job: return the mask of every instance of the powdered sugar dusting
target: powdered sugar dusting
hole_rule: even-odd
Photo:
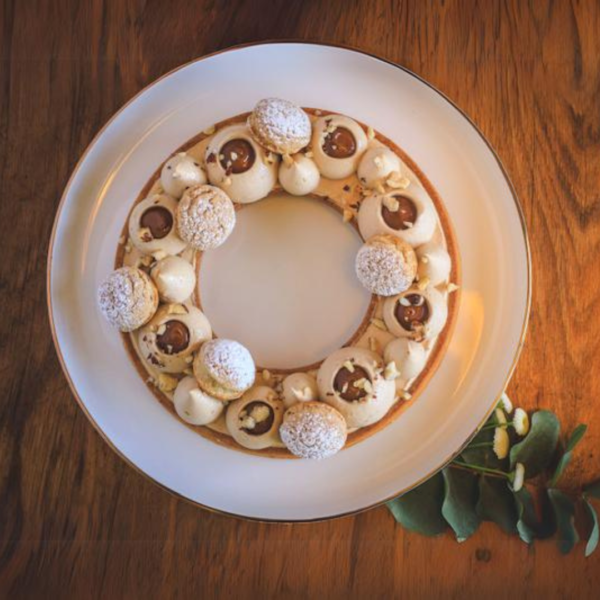
[[[236,223],[235,211],[232,201],[220,188],[208,185],[200,185],[188,189],[184,194],[179,204],[177,212],[177,223],[179,236],[193,248],[199,250],[206,250],[218,247],[225,241],[232,231]]]
[[[280,436],[285,445],[294,455],[304,458],[320,460],[334,455],[344,446],[347,436],[347,430],[345,422],[341,414],[331,407],[315,402],[296,404],[285,413],[284,422],[280,428]]]
[[[140,327],[152,317],[156,310],[158,302],[158,294],[150,278],[142,270],[132,267],[122,267],[111,273],[98,289],[97,299],[100,310],[110,324],[125,332],[132,331]]]
[[[268,98],[258,102],[248,121],[249,126],[259,142],[270,150],[282,154],[293,154],[308,144],[311,136],[311,125],[309,117],[300,107],[289,101],[275,98]]]
[[[243,391],[247,389],[253,384],[255,377],[255,363],[250,353],[241,343],[231,340],[217,339],[205,343],[202,347],[200,353],[200,359],[210,375],[221,385],[236,390]]]
[[[409,246],[410,252],[403,252],[395,245],[371,239],[368,243],[364,244],[357,254],[355,266],[357,276],[364,287],[373,293],[383,296],[392,296],[408,289],[415,277],[417,264],[414,252]]]

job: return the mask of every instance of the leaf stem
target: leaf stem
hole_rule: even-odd
[[[469,463],[461,461],[455,460],[451,464],[483,473],[496,475],[497,476],[511,480],[510,479],[510,475],[503,471]]]

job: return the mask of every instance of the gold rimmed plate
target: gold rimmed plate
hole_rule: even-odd
[[[494,152],[470,121],[437,91],[410,72],[372,56],[344,48],[291,42],[245,46],[200,59],[172,72],[144,90],[114,116],[86,151],[64,192],[52,236],[48,272],[48,298],[54,337],[62,364],[79,403],[108,443],[133,466],[167,489],[198,504],[222,512],[254,519],[292,521],[325,519],[366,509],[413,487],[445,464],[485,420],[512,372],[523,341],[530,304],[530,264],[526,230],[516,195]],[[155,401],[128,358],[119,336],[103,322],[95,306],[96,287],[111,269],[118,238],[132,202],[160,162],[186,140],[213,123],[250,109],[259,98],[278,95],[306,106],[330,106],[370,124],[401,146],[422,170],[440,194],[455,230],[462,264],[462,297],[455,330],[443,361],[419,399],[398,420],[369,439],[327,461],[274,461],[224,449],[192,433]]]

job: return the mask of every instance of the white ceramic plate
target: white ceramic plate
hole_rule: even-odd
[[[530,302],[530,263],[525,226],[515,193],[495,154],[471,122],[449,100],[412,73],[370,55],[336,47],[297,43],[279,43],[242,47],[197,60],[156,81],[121,109],[97,136],[78,165],[64,193],[51,242],[48,274],[50,315],[59,356],[80,405],[107,442],[132,465],[169,490],[203,506],[234,515],[269,520],[314,520],[352,513],[377,504],[415,486],[446,463],[483,422],[508,381],[523,342]],[[417,163],[439,191],[456,230],[463,271],[463,293],[456,329],[442,364],[423,394],[396,422],[364,442],[322,462],[266,459],[222,448],[198,436],[173,417],[155,400],[129,361],[119,336],[102,321],[95,304],[96,286],[111,270],[119,234],[133,200],[158,165],[179,145],[214,122],[250,109],[259,98],[280,96],[301,104],[339,111],[358,118],[397,142]],[[339,335],[352,326],[351,317],[345,317],[327,335]],[[246,341],[261,334],[244,329],[244,319],[234,324]],[[220,260],[242,274],[244,266],[225,254]],[[338,233],[337,243],[353,247],[356,241]],[[224,323],[216,301],[209,317]],[[358,294],[352,298],[354,312],[363,300]],[[268,277],[264,283],[267,294],[276,277]],[[243,303],[242,289],[238,297],[222,301]],[[335,314],[335,306],[325,304],[321,310]],[[280,322],[287,322],[285,311],[276,313]],[[299,277],[307,278],[306,266],[300,266]],[[295,253],[283,249],[283,260]],[[276,311],[284,310],[272,300]]]

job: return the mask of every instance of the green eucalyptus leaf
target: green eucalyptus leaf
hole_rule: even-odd
[[[516,525],[519,536],[525,543],[529,544],[533,543],[535,537],[535,531],[537,527],[537,520],[532,495],[524,486],[518,491],[513,493],[517,507],[518,520]]]
[[[442,472],[445,484],[444,500],[441,511],[443,516],[454,531],[459,542],[463,541],[470,537],[478,528],[481,520],[476,510],[478,487],[477,477],[470,472],[465,470],[447,467]]]
[[[513,534],[517,533],[517,524],[519,517],[515,500],[506,480],[491,477],[481,476],[479,482],[479,497],[476,509],[478,514],[482,520],[494,522],[508,533]]]
[[[579,424],[575,429],[571,435],[566,445],[564,452],[560,458],[552,478],[549,483],[549,487],[555,487],[571,460],[573,450],[583,437],[587,429],[587,425],[583,424]]]
[[[588,557],[595,551],[598,545],[600,536],[600,528],[597,514],[594,508],[589,501],[584,499],[584,504],[587,510],[589,516],[592,522],[592,529],[586,545],[585,552],[585,556]]]
[[[552,505],[557,524],[558,536],[558,545],[559,549],[562,554],[568,554],[572,549],[579,539],[579,537],[574,525],[574,515],[575,509],[573,501],[565,494],[561,491],[555,488],[547,489],[548,496]]]
[[[447,526],[441,512],[444,498],[444,479],[439,472],[417,487],[403,495],[387,503],[389,509],[398,523],[406,529],[428,536],[435,536],[443,533]]]
[[[584,496],[589,496],[600,500],[600,479],[591,483],[584,487]]]
[[[560,430],[560,424],[555,414],[549,411],[542,410],[534,413],[532,417],[530,431],[522,441],[513,446],[510,452],[510,465],[512,470],[518,461],[524,465],[527,478],[534,477],[543,471],[550,463],[557,446]]]

